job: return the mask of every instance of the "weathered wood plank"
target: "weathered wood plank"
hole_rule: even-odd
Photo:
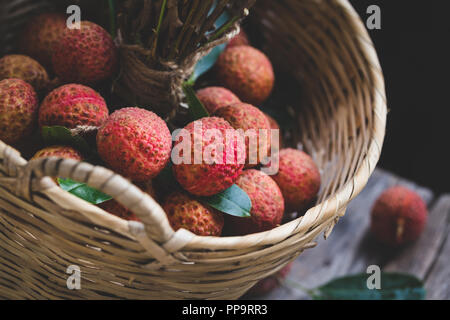
[[[373,203],[386,188],[399,184],[406,185],[420,194],[429,205],[433,198],[432,191],[400,178],[384,170],[377,169],[370,179],[366,187],[357,198],[352,201],[345,216],[340,220],[327,240],[319,239],[319,245],[315,248],[306,251],[295,261],[288,279],[295,281],[307,288],[313,288],[325,283],[334,278],[354,273],[365,272],[368,266],[374,264],[382,267],[395,259],[398,253],[386,250],[373,240],[368,231],[370,223],[370,213]],[[308,297],[299,290],[283,287],[268,294],[264,299],[304,299]]]
[[[443,217],[447,218],[446,223],[445,242],[438,252],[439,255],[430,271],[428,273],[426,280],[425,286],[427,290],[427,298],[435,300],[446,300],[450,299],[450,238],[448,234],[450,230],[449,224],[450,214],[450,195],[447,195],[440,198],[435,207],[435,213]]]

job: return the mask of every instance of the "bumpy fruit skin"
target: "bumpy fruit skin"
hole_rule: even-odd
[[[25,27],[20,37],[19,46],[21,52],[37,60],[48,70],[52,67],[51,59],[55,44],[59,41],[62,34],[66,28],[66,16],[59,13],[44,13],[32,18]]]
[[[426,204],[418,194],[413,191],[401,186],[397,186],[389,189],[382,193],[375,203],[371,213],[371,231],[380,242],[393,247],[404,245],[417,240],[425,228],[428,214]]]
[[[245,138],[247,156],[246,161],[246,167],[253,167],[261,163],[263,159],[259,156],[260,150],[259,146],[265,142],[267,150],[267,155],[270,155],[271,145],[271,129],[269,120],[262,111],[252,105],[244,103],[235,104],[220,108],[215,112],[214,116],[222,118],[229,122],[234,129],[242,129],[244,133],[248,130],[253,130],[256,134],[256,141],[257,145],[256,148],[250,146],[250,137]],[[264,135],[260,135],[261,131],[259,130],[265,130],[266,134]]]
[[[84,159],[81,153],[77,150],[72,147],[68,146],[57,145],[53,146],[50,146],[40,150],[29,160],[34,160],[42,158],[55,157],[57,157],[67,159],[71,159],[79,161],[83,161]],[[59,183],[55,177],[54,181],[57,185]]]
[[[283,194],[285,201],[287,212],[302,211],[313,201],[319,191],[321,183],[321,178],[319,170],[317,166],[311,157],[302,151],[288,148],[280,150],[279,157],[279,170],[277,174],[271,177],[275,180]]]
[[[261,280],[246,293],[246,297],[259,297],[265,295],[269,293],[280,286],[280,281],[284,280],[290,272],[292,268],[292,263],[290,263],[273,275],[270,276]]]
[[[241,176],[237,180],[235,184],[246,192],[250,199],[252,204],[251,214],[251,218],[243,218],[232,216],[226,217],[229,222],[229,228],[231,233],[235,235],[243,235],[271,230],[279,225],[282,220],[284,212],[284,200],[281,191],[273,179],[263,172],[254,169],[244,170]]]
[[[190,196],[180,192],[175,192],[168,196],[164,203],[163,208],[173,229],[176,230],[183,228],[190,231],[199,236],[220,236],[224,225],[224,218],[222,213],[208,206],[204,205]]]
[[[230,40],[227,46],[227,48],[238,46],[247,45],[251,44],[250,43],[248,37],[246,33],[242,28],[241,30],[235,37]]]
[[[169,160],[171,151],[172,141],[170,132],[165,122],[153,112],[138,108],[124,108],[114,112],[100,129],[97,135],[97,146],[99,154],[109,167],[125,177],[137,182],[145,182],[155,177],[165,167]]]
[[[113,199],[100,204],[98,206],[107,212],[114,215],[126,220],[131,221],[141,221],[133,212],[119,203]],[[145,192],[149,194],[152,198],[156,199],[156,194],[151,180],[150,182],[143,184],[136,185],[141,188]]]
[[[13,144],[20,141],[31,133],[35,127],[39,107],[37,94],[31,85],[20,79],[5,79],[0,82],[0,140],[7,144]]]
[[[197,91],[197,97],[202,103],[210,114],[212,114],[218,109],[223,107],[241,102],[239,98],[233,93],[227,89],[222,87],[208,87]]]
[[[245,146],[242,139],[226,139],[226,134],[237,134],[231,125],[223,119],[214,117],[206,117],[188,124],[184,129],[190,134],[191,144],[191,163],[174,164],[173,167],[174,176],[183,188],[191,194],[199,196],[210,196],[221,192],[231,187],[242,172],[245,161]],[[198,148],[204,154],[206,148],[214,142],[205,135],[210,130],[217,130],[221,132],[223,139],[220,143],[224,141],[223,148],[223,158],[222,163],[208,163],[203,155],[201,163],[197,164],[194,163],[194,149],[196,139],[202,141]],[[174,149],[179,144],[184,142],[176,136],[176,143]],[[196,129],[200,124],[202,131]],[[229,155],[229,150],[234,153]]]
[[[102,125],[108,117],[109,112],[105,100],[94,90],[88,87],[76,84],[70,84],[59,87],[48,94],[42,103],[39,112],[39,122],[40,126],[64,126],[71,129],[80,126],[94,126],[98,127]]]
[[[83,159],[83,157],[81,153],[77,150],[72,147],[68,146],[63,146],[58,145],[54,146],[50,146],[38,151],[31,159],[32,160],[40,159],[41,158],[54,157],[58,157],[66,159],[72,159],[80,161],[84,160]]]
[[[101,27],[91,22],[85,21],[81,21],[81,29],[65,29],[60,39],[55,46],[52,58],[53,67],[56,75],[64,82],[82,83],[88,85],[93,85],[109,78],[115,73],[118,67],[118,56],[117,49],[109,33]]]
[[[7,55],[0,59],[0,80],[10,78],[14,78],[21,79],[28,83],[32,85],[37,92],[40,92],[48,87],[49,83],[49,78],[47,73],[43,66],[33,59],[27,56],[23,55]]]
[[[224,87],[228,88],[238,96],[241,101],[258,106],[264,102],[268,98],[272,91],[274,84],[275,77],[272,65],[267,56],[260,51],[250,46],[236,46],[227,49],[221,54],[216,64],[216,73],[218,82]]]

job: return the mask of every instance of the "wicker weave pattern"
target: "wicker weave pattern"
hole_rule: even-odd
[[[234,299],[239,297],[259,280],[277,271],[294,259],[304,250],[315,246],[314,239],[323,232],[328,236],[337,220],[344,215],[346,206],[364,187],[379,158],[384,137],[386,117],[386,105],[383,77],[373,45],[360,19],[346,0],[319,1],[315,0],[259,0],[254,11],[269,45],[265,49],[277,67],[290,72],[301,84],[306,95],[299,111],[299,132],[295,133],[322,169],[323,185],[317,205],[303,217],[267,232],[241,237],[218,238],[196,236],[185,230],[173,232],[161,207],[150,197],[121,177],[106,169],[74,161],[50,158],[27,163],[16,151],[0,141],[0,298],[55,299],[110,299],[119,298],[144,299]],[[124,221],[61,190],[49,176],[67,178],[86,183],[112,196],[135,213],[144,223]],[[77,264],[82,269],[82,289],[72,291],[66,288],[66,267]]]

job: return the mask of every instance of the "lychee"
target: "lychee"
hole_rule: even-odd
[[[271,230],[279,225],[282,220],[284,212],[284,201],[283,196],[279,188],[273,179],[263,172],[254,169],[250,169],[244,171],[240,177],[236,180],[236,185],[246,192],[250,199],[252,204],[251,213],[251,217],[249,218],[231,216],[227,217],[228,228],[233,235],[243,235]]]
[[[257,108],[249,104],[243,103],[237,103],[218,109],[214,114],[214,116],[222,118],[229,122],[234,129],[241,129],[245,135],[246,150],[247,156],[246,163],[247,167],[252,167],[260,164],[265,157],[270,155],[271,145],[271,129],[269,121],[265,114]],[[261,147],[265,147],[262,151]]]
[[[224,218],[222,213],[210,207],[203,204],[191,197],[181,192],[175,192],[168,196],[164,203],[163,208],[173,229],[176,230],[183,228],[192,232],[200,236],[220,236],[224,225]]]
[[[371,215],[371,231],[380,242],[394,247],[404,245],[412,242],[419,238],[425,227],[428,213],[426,204],[422,198],[415,192],[405,187],[399,186],[395,186],[382,193],[375,203]]]
[[[241,102],[237,96],[229,90],[222,87],[208,87],[197,91],[197,97],[202,103],[210,114],[213,114],[217,109],[233,104]]]
[[[55,74],[64,82],[80,83],[90,85],[96,84],[111,77],[116,71],[118,67],[118,54],[117,49],[109,33],[97,24],[86,21],[81,21],[81,29],[72,29],[66,28],[61,36],[60,40],[56,43],[52,57],[52,61]]]
[[[0,138],[4,143],[11,144],[18,142],[27,136],[31,134],[35,127],[37,121],[38,111],[38,98],[36,93],[32,86],[24,81],[19,79],[5,79],[0,82]]]
[[[274,84],[274,71],[271,63],[265,54],[255,48],[248,46],[236,46],[227,49],[221,54],[216,64],[216,73],[218,82],[223,86],[229,89],[237,95],[241,101],[258,106],[264,102],[271,94]]]
[[[188,124],[176,138],[176,142],[172,159],[180,157],[179,163],[174,163],[173,168],[174,176],[183,188],[190,193],[199,196],[210,196],[221,192],[231,187],[242,172],[245,161],[245,144],[241,137],[228,122],[223,119],[214,117],[206,117]],[[175,150],[182,149],[177,153]],[[184,150],[185,146],[189,150]],[[212,135],[217,134],[217,137]]]
[[[277,174],[271,177],[276,181],[285,199],[286,208],[287,212],[302,211],[315,199],[319,191],[321,183],[321,178],[319,170],[315,162],[309,155],[302,151],[288,148],[280,150],[279,155],[279,170]]]
[[[100,204],[99,205],[102,209],[109,213],[119,217],[126,220],[133,221],[141,221],[132,211],[127,208],[123,206],[118,202],[114,199],[107,201]],[[151,181],[144,184],[138,184],[138,188],[139,187],[145,192],[149,194],[152,198],[156,199],[156,195]]]
[[[27,56],[23,55],[7,55],[0,59],[0,80],[10,78],[14,78],[21,79],[28,83],[32,85],[37,92],[41,92],[47,88],[49,84],[49,78],[47,72],[41,64],[35,60]]]
[[[66,17],[64,14],[56,13],[44,13],[30,19],[23,31],[20,37],[19,46],[21,52],[39,61],[47,70],[51,70],[52,64],[51,59],[55,44],[59,41],[62,34],[66,28]]]
[[[97,136],[97,146],[99,155],[109,167],[125,177],[137,182],[145,182],[155,177],[166,165],[170,158],[172,143],[171,134],[165,122],[153,112],[138,108],[123,108],[112,113],[105,123],[99,130]]]
[[[67,159],[71,159],[79,161],[83,161],[84,159],[82,155],[79,151],[74,148],[70,146],[56,145],[52,146],[46,147],[42,149],[35,153],[35,155],[29,160],[34,160],[44,158],[53,157],[57,157]],[[57,185],[58,183],[56,177],[54,181]]]
[[[291,271],[293,263],[286,264],[286,266],[276,273],[268,277],[261,280],[254,285],[246,294],[247,297],[259,297],[265,295],[269,293],[280,286],[281,281],[283,281]]]
[[[249,45],[250,43],[248,37],[246,33],[242,28],[239,33],[233,38],[228,42],[227,48],[244,45]]]
[[[40,126],[64,126],[71,129],[80,126],[92,126],[99,127],[106,121],[109,112],[105,100],[94,90],[86,86],[75,84],[69,84],[60,87],[50,92],[42,102],[39,112],[39,122]]]
[[[70,146],[54,145],[55,146],[50,146],[40,150],[33,156],[31,160],[50,157],[58,157],[66,159],[72,159],[80,161],[84,160],[82,155],[79,151],[74,148]]]

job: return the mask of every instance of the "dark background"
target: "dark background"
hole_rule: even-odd
[[[382,22],[381,30],[374,30],[370,32],[378,52],[385,78],[389,113],[385,144],[379,165],[384,168],[429,187],[438,192],[450,192],[450,115],[449,108],[450,81],[448,77],[450,53],[448,49],[450,38],[450,0],[350,0],[365,23],[370,15],[365,12],[369,5],[377,5],[381,8]]]

